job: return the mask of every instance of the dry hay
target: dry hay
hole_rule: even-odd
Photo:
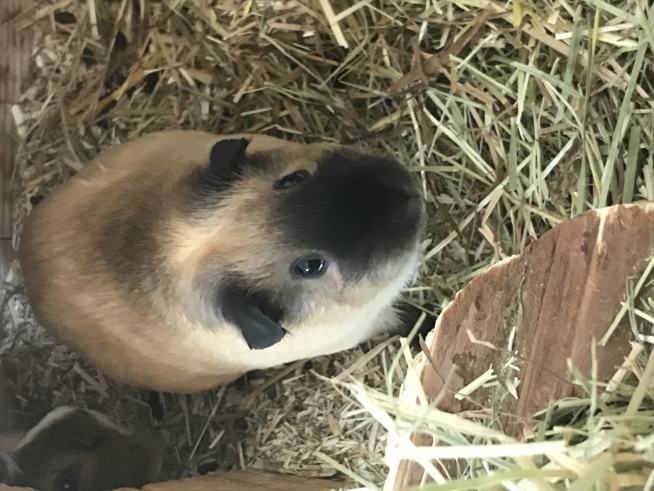
[[[36,77],[15,111],[22,143],[15,174],[17,199],[15,241],[33,196],[42,196],[69,177],[103,148],[161,128],[203,129],[219,133],[259,132],[299,141],[323,139],[363,144],[392,153],[419,175],[430,212],[429,235],[420,283],[409,291],[415,303],[446,303],[460,288],[499,259],[521,251],[527,243],[562,220],[587,209],[644,198],[654,200],[654,164],[652,160],[652,67],[647,52],[654,43],[653,27],[645,1],[562,0],[495,2],[484,0],[367,0],[354,3],[336,0],[62,0],[42,1],[21,20],[25,26],[38,20],[42,32],[35,51]],[[304,368],[296,368],[253,397],[250,409],[243,409],[241,398],[276,376],[274,371],[250,376],[248,384],[189,397],[166,396],[164,422],[153,422],[144,393],[115,384],[49,339],[35,326],[24,298],[18,295],[6,304],[3,357],[20,355],[20,385],[27,400],[43,409],[69,401],[88,405],[135,426],[164,426],[177,451],[171,458],[171,473],[192,474],[216,461],[224,468],[254,465],[313,475],[334,473],[324,455],[353,470],[371,484],[381,485],[387,472],[381,456],[386,433],[367,413]],[[356,375],[369,387],[395,391],[403,377],[395,374],[386,382],[393,345]],[[312,362],[314,372],[331,377],[359,360],[361,349]]]

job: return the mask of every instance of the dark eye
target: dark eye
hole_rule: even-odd
[[[327,261],[317,256],[309,256],[296,260],[291,267],[291,271],[293,275],[304,278],[317,278],[321,276],[326,272],[328,265]]]
[[[310,177],[310,173],[305,170],[299,170],[285,176],[276,183],[275,186],[276,189],[286,189],[291,187],[304,181]]]
[[[79,491],[79,483],[78,478],[75,472],[69,470],[63,472],[59,474],[53,483],[53,491]]]

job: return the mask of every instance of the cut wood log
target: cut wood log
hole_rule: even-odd
[[[438,408],[451,413],[492,407],[505,433],[517,438],[534,427],[533,415],[552,401],[567,395],[583,395],[573,383],[568,367],[568,359],[586,376],[591,377],[593,343],[604,335],[615,319],[625,298],[628,278],[637,279],[643,273],[654,250],[654,203],[642,202],[629,205],[618,205],[585,213],[563,222],[529,245],[522,254],[505,259],[472,281],[460,291],[439,317],[428,344],[431,360],[422,365],[421,382],[428,399],[432,401],[444,390],[444,396]],[[608,382],[629,354],[631,331],[626,317],[620,323],[604,347],[597,346],[597,380]],[[517,378],[517,399],[503,387],[492,389],[479,388],[463,399],[455,396],[460,390],[492,368],[501,380]],[[422,468],[414,462],[401,461],[395,471],[391,470],[394,490],[418,484],[423,475]],[[413,434],[412,441],[417,445],[432,445],[430,436]],[[505,365],[513,355],[518,371],[507,372]],[[451,373],[448,387],[443,383]]]

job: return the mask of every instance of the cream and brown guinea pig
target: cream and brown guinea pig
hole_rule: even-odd
[[[397,314],[393,305],[418,270],[420,241],[425,222],[425,206],[409,172],[397,161],[335,144],[299,144],[260,135],[219,136],[197,131],[168,131],[156,133],[107,149],[37,205],[23,227],[20,255],[26,289],[38,322],[110,376],[134,385],[162,391],[191,393],[230,382],[246,372],[349,349],[375,335],[397,331]]]
[[[127,430],[114,424],[103,415],[95,412],[72,407],[60,407],[49,413],[20,440],[18,444],[3,456],[4,468],[0,469],[0,482],[13,486],[29,487],[38,491],[106,491],[124,487],[139,488],[158,481],[163,461],[162,445],[157,440],[138,437]]]

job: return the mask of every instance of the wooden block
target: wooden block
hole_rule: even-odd
[[[232,472],[208,475],[200,477],[154,484],[145,486],[141,491],[326,491],[339,490],[341,483],[320,479],[303,478],[298,476],[275,474],[254,470],[241,470]],[[34,491],[24,488],[10,487],[0,484],[0,491]],[[138,491],[131,488],[121,488],[113,491]]]
[[[245,470],[204,476],[203,477],[155,484],[144,487],[143,491],[263,491],[324,491],[339,490],[339,483],[322,479],[312,479],[289,475],[274,474],[255,470]]]
[[[468,284],[438,318],[429,346],[431,361],[424,364],[421,373],[421,382],[429,400],[433,400],[444,388],[444,381],[451,371],[455,373],[438,408],[453,413],[485,407],[494,407],[506,434],[518,437],[534,427],[533,414],[547,407],[549,401],[568,395],[583,395],[573,384],[567,365],[568,358],[588,378],[591,374],[593,339],[600,340],[614,320],[625,297],[627,277],[638,278],[643,272],[654,249],[654,202],[610,207],[585,213],[562,223],[528,246],[522,254],[502,261]],[[479,389],[471,394],[470,400],[454,398],[458,391],[478,378],[490,368],[501,369],[508,359],[508,341],[513,328],[516,334],[511,352],[517,354],[520,371],[510,375],[519,379],[518,398],[510,396],[499,399],[498,394],[506,394],[505,388],[498,391]],[[630,327],[625,317],[605,347],[597,347],[598,380],[609,381],[630,351]],[[407,461],[401,461],[392,488],[399,489],[419,483],[423,473],[420,465]],[[424,435],[412,435],[415,445],[432,445],[431,438]],[[499,349],[472,342],[469,333],[477,340],[491,344]]]

